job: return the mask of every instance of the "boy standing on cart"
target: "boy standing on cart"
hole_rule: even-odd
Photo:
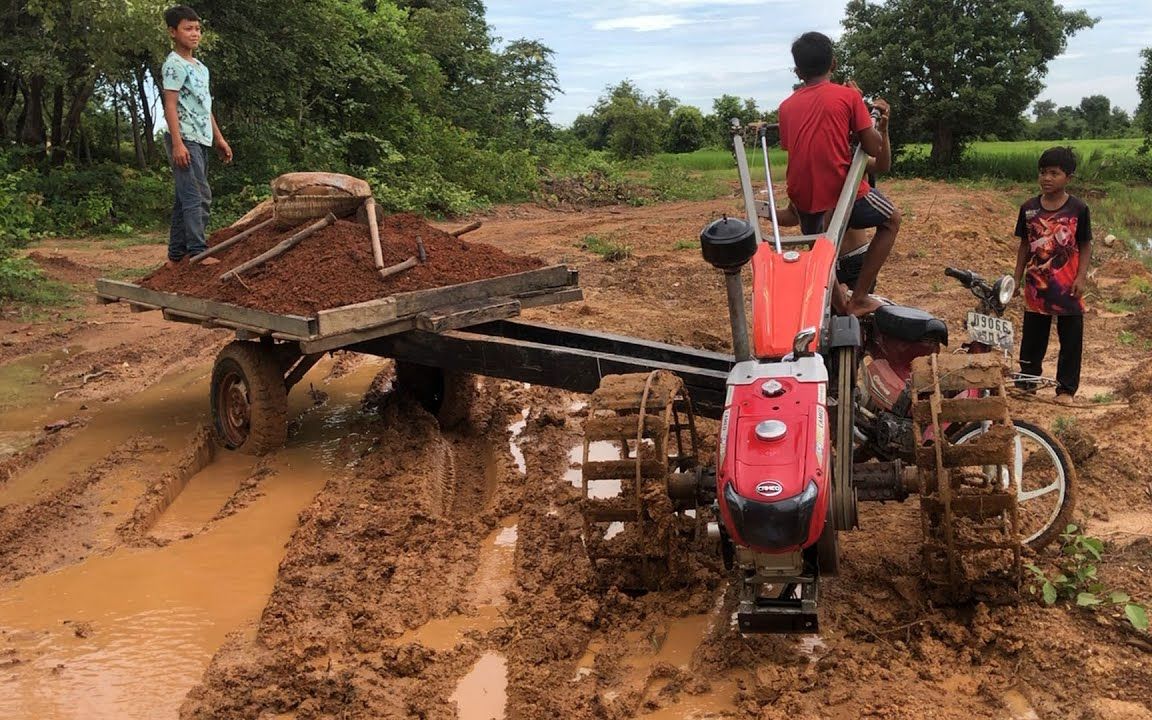
[[[168,258],[170,265],[207,250],[206,233],[212,197],[206,174],[209,149],[215,147],[222,162],[229,163],[232,159],[232,150],[220,131],[212,110],[208,68],[193,55],[201,40],[201,19],[193,9],[184,5],[176,5],[165,11],[164,16],[174,48],[163,64],[163,107],[168,130],[164,138],[174,178],[175,196],[171,222]]]

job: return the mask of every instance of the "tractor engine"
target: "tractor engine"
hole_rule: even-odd
[[[726,534],[735,545],[759,553],[794,553],[815,544],[823,532],[829,499],[829,463],[830,449],[826,403],[827,375],[823,364],[817,355],[778,363],[742,362],[735,367],[728,383],[729,401],[723,415],[717,461],[716,494]]]

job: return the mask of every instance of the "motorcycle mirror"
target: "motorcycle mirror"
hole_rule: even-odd
[[[1012,298],[1015,292],[1016,287],[1014,277],[1006,275],[996,281],[993,287],[993,293],[1001,306],[1006,306]]]

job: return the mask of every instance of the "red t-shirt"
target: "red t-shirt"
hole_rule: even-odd
[[[819,84],[800,88],[782,103],[779,110],[780,139],[782,148],[788,152],[787,179],[787,193],[794,207],[801,211],[811,213],[826,211],[835,206],[851,165],[853,151],[849,143],[849,134],[874,126],[859,91],[826,81]],[[868,184],[862,181],[857,193],[858,198],[868,194]]]

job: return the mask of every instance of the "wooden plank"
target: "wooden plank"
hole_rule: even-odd
[[[104,305],[117,303],[121,300],[116,297],[111,297],[99,294],[97,294],[96,297],[98,304]]]
[[[431,332],[439,332],[466,327],[472,325],[515,317],[520,313],[520,301],[513,299],[499,299],[493,301],[422,313],[416,316],[416,328]]]
[[[298,338],[306,338],[316,334],[316,319],[293,315],[272,313],[215,301],[147,289],[130,283],[103,279],[98,279],[96,283],[98,293],[105,296],[119,298],[130,302],[139,303],[241,323],[248,326],[278,332]]]
[[[387,297],[323,311],[317,312],[317,335],[328,336],[365,328],[386,323],[397,318],[395,296]]]
[[[211,329],[223,328],[233,330],[260,337],[271,335],[270,330],[232,321],[210,317],[194,313],[166,309],[162,311],[166,320],[197,323],[206,328]]]
[[[365,329],[402,317],[462,304],[474,300],[485,300],[495,297],[517,297],[531,292],[535,298],[529,303],[521,302],[521,307],[532,307],[582,299],[573,294],[544,297],[543,294],[565,292],[580,289],[571,287],[578,281],[578,275],[561,264],[527,272],[456,285],[398,294],[378,299],[317,312],[317,335],[324,337]]]
[[[300,349],[303,354],[321,353],[355,344],[414,329],[416,321],[414,316],[395,319],[369,327],[333,335],[319,335],[300,341]]]
[[[129,306],[130,312],[135,313],[149,312],[162,309],[159,306],[146,303],[132,302]]]
[[[557,290],[551,289],[515,296],[520,303],[522,309],[558,304],[583,300],[583,292],[580,287]]]
[[[560,288],[567,285],[569,278],[569,269],[563,265],[556,265],[525,272],[450,286],[396,294],[392,296],[396,303],[396,318],[442,307],[457,305],[470,301],[498,297],[509,297],[528,292],[550,288]]]

